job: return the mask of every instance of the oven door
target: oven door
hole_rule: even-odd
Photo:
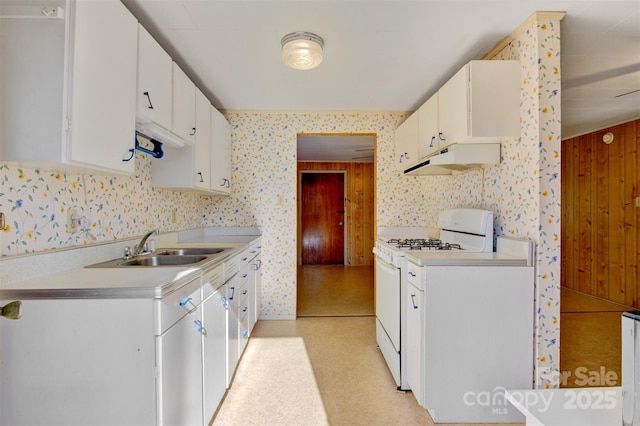
[[[384,329],[396,352],[400,352],[400,310],[401,284],[400,269],[384,261],[381,257],[377,256],[375,268],[376,298],[376,316],[380,326]]]

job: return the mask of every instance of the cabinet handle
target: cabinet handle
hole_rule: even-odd
[[[409,270],[408,275],[412,277],[416,277],[416,274],[410,271]]]
[[[434,145],[434,144],[436,137],[434,136],[432,136],[429,146],[431,149]]]
[[[229,300],[233,300],[234,298],[235,291],[235,287],[231,287],[231,292],[232,292],[230,297]]]
[[[446,141],[446,137],[444,137],[442,131],[441,133],[440,131],[438,135],[440,140],[442,141]]]
[[[196,133],[196,127],[193,127],[192,129],[192,133],[191,131],[190,136],[194,136]]]
[[[243,314],[245,312],[247,312],[248,308],[246,307],[245,306],[242,310]]]
[[[248,331],[244,331],[242,335],[242,337],[246,339],[247,337],[248,339]]]
[[[203,177],[203,176],[202,172],[198,172],[197,174],[198,174],[200,178],[200,182],[204,182]]]
[[[248,292],[248,290],[244,290],[243,293],[243,295],[246,295]]]
[[[223,181],[221,185],[219,185],[227,188],[231,187],[230,186],[230,182],[229,179],[223,178]]]
[[[228,308],[228,303],[226,297],[222,296],[220,296],[220,298],[222,302],[222,306],[226,309]]]
[[[201,321],[199,320],[194,320],[193,323],[196,324],[197,328],[197,331],[206,336],[206,330],[203,326]]]
[[[261,267],[262,262],[261,260],[257,260],[255,264],[254,265],[254,270],[258,271]]]
[[[22,301],[14,301],[7,304],[3,307],[0,307],[0,316],[4,317],[8,319],[15,320],[19,319],[21,317],[22,305]]]
[[[149,92],[147,91],[143,94],[147,97],[148,101],[148,109],[154,109],[154,108],[151,101]]]
[[[418,307],[415,302],[415,294],[411,294],[412,303],[413,305],[413,309],[418,309]]]
[[[192,298],[190,297],[187,298],[182,301],[178,303],[181,307],[185,307],[187,304],[191,304],[195,309],[195,305],[191,302]]]

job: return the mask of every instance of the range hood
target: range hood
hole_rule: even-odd
[[[468,144],[455,144],[451,145],[432,156],[421,160],[416,164],[403,171],[405,175],[451,175],[454,171],[463,172],[487,164],[496,164],[500,163],[500,143],[485,144],[472,143]]]
[[[159,125],[151,121],[149,122],[136,122],[136,129],[138,133],[147,138],[159,142],[168,146],[180,148],[186,145],[192,145],[191,141],[186,141],[181,137]]]

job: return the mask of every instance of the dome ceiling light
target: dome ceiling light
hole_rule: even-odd
[[[307,32],[294,32],[284,36],[281,40],[282,50],[282,56],[283,62],[292,68],[302,70],[307,70],[315,68],[322,62],[323,56],[323,39],[315,34]]]

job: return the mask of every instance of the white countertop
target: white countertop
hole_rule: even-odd
[[[205,271],[222,263],[260,236],[220,235],[196,235],[174,243],[161,245],[156,251],[166,248],[193,247],[225,247],[230,249],[219,254],[209,256],[208,260],[194,265],[146,267],[93,268],[79,267],[23,281],[3,285],[0,289],[0,299],[75,298],[151,298],[162,297],[201,275]],[[38,257],[32,259],[37,262]],[[105,261],[112,259],[101,259]]]
[[[475,253],[460,251],[440,251],[435,250],[431,251],[407,251],[406,256],[407,260],[419,265],[446,266],[526,266],[528,261],[524,258],[512,256],[502,253],[491,252],[483,253]]]
[[[622,425],[622,387],[595,387],[590,388],[571,388],[528,390],[505,390],[505,398],[526,416],[526,426],[607,426]]]

